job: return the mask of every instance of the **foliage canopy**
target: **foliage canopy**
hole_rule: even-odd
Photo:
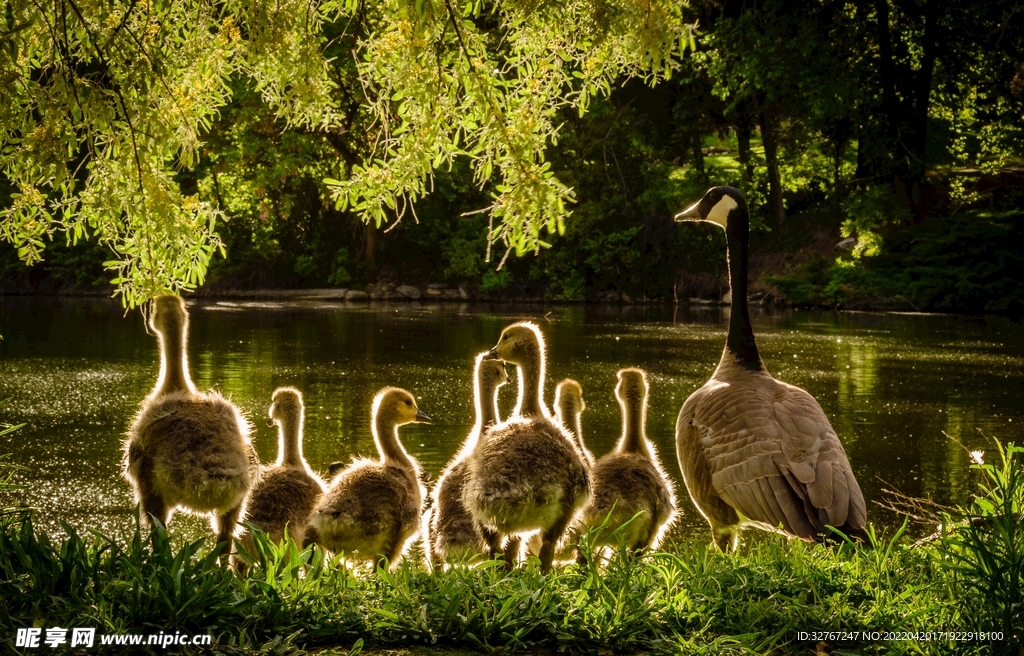
[[[582,112],[621,75],[642,76],[652,82],[671,73],[692,38],[679,3],[665,0],[647,2],[579,0],[569,2],[416,0],[369,3],[352,0],[253,2],[190,0],[59,0],[45,5],[27,0],[5,0],[0,30],[0,171],[12,189],[10,203],[0,213],[0,238],[15,245],[24,263],[39,261],[47,240],[62,233],[70,243],[91,236],[114,252],[106,267],[116,272],[114,283],[129,307],[161,292],[187,290],[201,284],[212,255],[224,246],[215,229],[223,211],[199,189],[184,191],[181,176],[199,163],[209,130],[241,81],[255,91],[286,127],[338,135],[350,130],[366,130],[368,149],[339,157],[330,181],[339,207],[351,208],[376,225],[398,220],[431,189],[433,171],[465,156],[480,187],[494,179],[488,239],[520,254],[546,246],[541,232],[562,233],[573,190],[553,175],[544,150],[559,138],[558,110],[568,107]]]

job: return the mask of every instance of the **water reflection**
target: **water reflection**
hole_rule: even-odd
[[[581,419],[587,443],[598,455],[612,448],[620,431],[619,410],[613,393],[618,368],[638,365],[648,371],[651,387],[648,433],[682,491],[674,454],[674,422],[683,400],[710,377],[723,347],[728,312],[720,307],[569,306],[565,307],[447,304],[435,302],[359,305],[312,300],[292,303],[267,301],[192,303],[191,375],[200,388],[217,388],[241,407],[253,421],[256,447],[265,462],[276,457],[276,435],[264,420],[273,388],[291,384],[303,390],[307,405],[305,454],[313,467],[323,470],[332,461],[375,453],[369,426],[369,404],[377,389],[392,384],[410,389],[434,425],[404,427],[401,437],[428,474],[436,477],[473,424],[471,372],[474,355],[492,346],[505,324],[528,317],[542,324],[549,345],[548,400],[559,380],[569,376],[582,383],[588,408]],[[926,495],[944,503],[964,502],[977,487],[967,454],[944,431],[970,449],[993,450],[985,435],[1024,442],[1024,333],[1020,325],[1004,319],[850,313],[754,312],[753,320],[766,366],[778,379],[803,387],[816,397],[843,441],[867,499],[879,499],[884,480],[911,495]],[[122,438],[139,401],[150,390],[158,371],[156,340],[144,331],[140,317],[109,301],[0,297],[0,398],[11,398],[0,409],[0,420],[29,425],[0,439],[0,450],[30,469],[24,479],[33,486],[22,497],[40,510],[40,526],[57,534],[61,521],[115,533],[130,526],[131,492],[119,474]],[[707,527],[686,501],[678,538],[696,530],[703,540]],[[503,387],[499,404],[505,414],[513,407],[516,384]],[[180,532],[205,533],[203,522],[175,520]],[[897,520],[872,504],[871,519],[891,526]]]

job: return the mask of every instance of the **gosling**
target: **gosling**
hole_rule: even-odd
[[[506,567],[513,568],[519,546],[519,535],[541,530],[540,564],[543,573],[550,572],[556,544],[566,530],[574,514],[589,499],[590,481],[586,461],[571,437],[558,422],[553,421],[542,399],[545,369],[545,356],[543,338],[537,326],[527,321],[506,327],[491,355],[516,365],[519,370],[519,402],[510,419],[485,431],[467,462],[468,475],[463,494],[463,501],[481,527],[509,539],[505,551]]]
[[[426,543],[428,547],[426,551],[431,567],[435,569],[442,566],[447,562],[456,561],[468,563],[489,552],[494,536],[484,534],[464,504],[462,499],[467,475],[466,460],[474,449],[481,433],[497,423],[498,415],[497,399],[499,390],[509,379],[502,361],[496,360],[486,360],[487,353],[481,353],[476,358],[474,368],[474,396],[476,420],[460,451],[445,468],[432,493],[433,502],[423,522],[428,528]]]
[[[556,411],[557,418],[564,428],[572,434],[576,441],[576,445],[589,467],[593,467],[595,460],[593,455],[585,444],[582,429],[581,416],[586,408],[581,385],[573,379],[563,379],[556,387],[554,404]]]
[[[149,324],[158,337],[161,356],[161,369],[155,387],[142,403],[130,426],[124,447],[123,474],[133,488],[135,499],[141,505],[143,523],[151,524],[151,517],[165,526],[177,509],[209,516],[220,546],[229,551],[232,537],[249,492],[260,479],[259,459],[251,443],[249,425],[237,407],[214,391],[199,392],[190,378],[187,355],[188,313],[181,298],[164,294],[154,299]],[[222,563],[228,562],[224,553]]]
[[[656,547],[675,517],[676,507],[673,485],[664,472],[654,447],[646,437],[645,426],[649,386],[645,372],[634,367],[619,370],[615,394],[622,412],[622,434],[614,451],[600,458],[592,470],[593,499],[584,507],[580,517],[581,532],[593,531],[592,546],[600,547],[621,539],[623,546],[634,551]],[[588,556],[581,549],[577,560],[584,563]],[[616,531],[621,531],[615,540],[610,536]]]
[[[375,396],[372,407],[372,431],[381,460],[360,459],[355,461],[337,475],[312,512],[303,537],[303,548],[315,543],[334,552],[343,552],[349,561],[369,561],[378,565],[384,559],[391,568],[395,567],[408,544],[420,530],[423,499],[426,493],[421,483],[418,463],[406,452],[398,438],[398,427],[410,423],[431,423],[430,418],[419,409],[412,395],[404,389],[386,387]]]
[[[249,498],[247,520],[266,533],[271,541],[278,543],[284,539],[286,528],[289,535],[302,540],[310,515],[326,488],[323,480],[310,469],[302,454],[304,414],[303,398],[299,390],[289,387],[280,387],[274,391],[268,413],[270,425],[277,424],[279,437],[278,459],[274,465],[263,469],[261,482],[254,488]],[[240,539],[243,548],[250,554],[255,554],[255,543],[251,534],[246,530]],[[244,564],[238,568],[244,571]]]
[[[584,443],[581,416],[586,407],[582,387],[578,382],[572,379],[564,379],[556,385],[554,405],[558,421],[575,437],[577,446],[586,461],[588,468],[592,469],[595,461],[594,457]],[[576,544],[579,530],[578,522],[574,520],[556,547],[554,559],[560,563],[571,562],[577,554]],[[542,535],[538,532],[530,536],[526,543],[528,552],[534,556],[539,556],[542,545]]]

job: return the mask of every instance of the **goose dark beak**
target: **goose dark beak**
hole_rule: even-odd
[[[699,207],[701,202],[699,201],[674,216],[675,222],[694,221],[699,221],[703,220]]]
[[[424,423],[431,424],[432,420],[426,414],[419,410],[418,409],[415,419],[416,423]]]
[[[498,356],[497,349],[493,347],[484,357],[485,360],[501,360]]]

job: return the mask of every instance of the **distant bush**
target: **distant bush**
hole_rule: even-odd
[[[907,304],[921,310],[975,312],[1020,313],[1024,308],[1024,253],[1019,246],[1024,241],[1024,211],[973,210],[948,217],[933,217],[918,225],[883,233],[871,256],[866,253],[843,256],[832,262],[815,253],[800,270],[785,276],[766,276],[763,281],[777,288],[789,303],[835,306]]]

